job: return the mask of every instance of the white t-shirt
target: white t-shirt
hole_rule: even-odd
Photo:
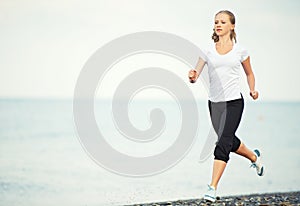
[[[247,51],[243,47],[238,44],[234,44],[232,50],[227,53],[223,55],[219,54],[216,49],[215,44],[213,44],[208,50],[204,51],[206,56],[204,57],[208,67],[209,81],[209,100],[213,102],[229,101],[242,98],[241,97],[240,80],[240,76],[241,62],[247,59],[249,55]]]

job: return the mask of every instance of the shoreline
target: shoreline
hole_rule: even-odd
[[[202,198],[194,199],[189,199],[170,201],[159,202],[145,203],[139,203],[125,206],[184,206],[213,205],[217,205],[215,206],[222,205],[234,205],[238,206],[247,205],[257,205],[264,206],[273,205],[288,206],[295,205],[300,206],[300,191],[294,191],[292,192],[282,192],[259,194],[240,195],[240,196],[236,195],[232,196],[217,197],[217,202],[213,203],[206,201]]]

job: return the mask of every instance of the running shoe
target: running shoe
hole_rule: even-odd
[[[261,160],[262,156],[261,158],[261,154],[259,150],[255,149],[254,152],[257,158],[255,162],[252,163],[250,167],[256,168],[257,173],[259,176],[263,176],[265,171],[264,167]]]
[[[216,192],[215,188],[209,185],[208,184],[208,188],[205,194],[204,195],[204,199],[211,202],[215,202],[216,200]]]

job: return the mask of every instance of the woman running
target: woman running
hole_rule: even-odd
[[[210,115],[213,127],[218,136],[218,140],[214,150],[214,158],[212,178],[207,191],[204,195],[204,199],[215,203],[217,186],[229,159],[230,152],[234,152],[250,160],[258,175],[261,176],[264,174],[264,167],[261,161],[261,155],[260,151],[256,149],[253,151],[247,148],[235,134],[241,119],[244,107],[244,101],[239,84],[240,72],[241,64],[246,74],[251,97],[256,100],[259,94],[255,89],[255,78],[251,67],[249,54],[246,49],[236,43],[236,34],[234,30],[235,26],[235,17],[231,11],[224,10],[217,13],[215,17],[214,32],[212,36],[214,43],[205,53],[205,57],[199,59],[195,69],[189,71],[189,79],[191,83],[196,82],[204,67],[207,63],[210,84],[209,89],[209,99],[208,103]]]

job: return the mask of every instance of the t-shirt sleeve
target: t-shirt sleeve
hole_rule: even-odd
[[[240,52],[240,62],[246,61],[245,60],[249,57],[249,53],[244,47],[240,46],[239,50],[240,50],[239,54]]]

